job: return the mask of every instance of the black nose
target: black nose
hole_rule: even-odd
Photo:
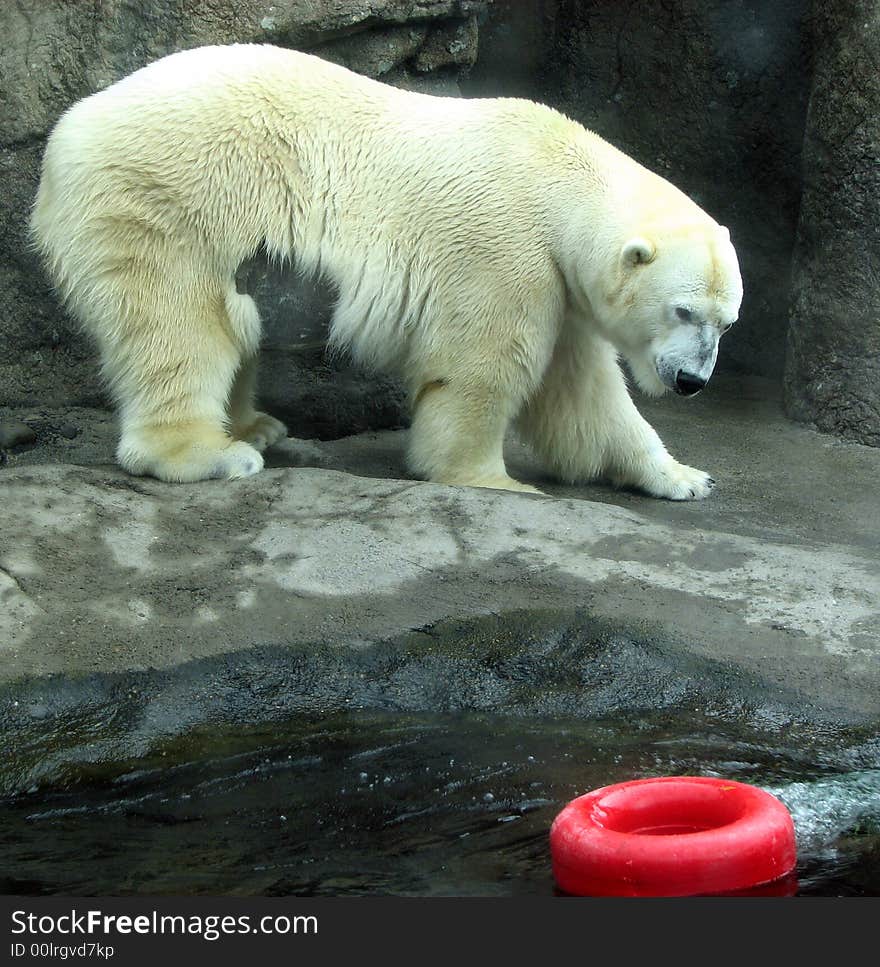
[[[706,385],[706,380],[694,374],[679,369],[676,375],[675,386],[676,392],[681,395],[690,396],[699,392]]]

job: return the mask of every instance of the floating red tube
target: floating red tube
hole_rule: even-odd
[[[796,864],[796,840],[791,814],[777,798],[754,786],[729,780],[684,776],[637,780],[604,787],[573,800],[557,815],[550,832],[552,867],[557,886],[566,893],[581,896],[688,896],[748,891],[790,876]]]

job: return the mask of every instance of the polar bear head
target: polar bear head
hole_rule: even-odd
[[[648,395],[660,395],[669,390],[689,397],[703,388],[714,370],[720,336],[737,320],[743,292],[737,257],[727,229],[706,218],[690,224],[662,224],[641,227],[639,233],[628,236],[616,252],[610,253],[615,265],[605,276],[611,281],[602,299],[591,301],[603,332],[625,359],[639,388]]]

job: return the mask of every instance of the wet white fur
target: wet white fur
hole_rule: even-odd
[[[262,45],[201,48],[172,55],[76,104],[62,117],[49,139],[32,220],[33,233],[64,300],[99,344],[105,375],[119,405],[121,436],[117,457],[129,471],[175,481],[248,475],[262,468],[261,450],[286,432],[282,423],[254,410],[254,378],[261,323],[253,300],[235,290],[235,271],[264,244],[271,255],[330,278],[340,290],[330,338],[368,366],[397,371],[406,382],[414,407],[408,455],[413,473],[443,483],[532,490],[508,477],[501,452],[505,432],[514,421],[553,473],[570,482],[603,476],[674,500],[706,496],[712,483],[705,473],[677,464],[633,405],[616,359],[622,353],[645,391],[663,392],[662,360],[705,350],[705,337],[735,319],[741,296],[740,272],[726,231],[675,188],[576,123],[546,107],[524,100],[438,98],[395,89],[305,54]],[[699,324],[682,328],[673,311],[682,305],[699,314]]]

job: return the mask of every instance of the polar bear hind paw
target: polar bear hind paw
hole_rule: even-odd
[[[171,428],[161,431],[154,429],[146,433],[124,435],[117,451],[118,462],[127,471],[138,476],[152,476],[166,482],[177,483],[219,479],[230,480],[251,476],[260,472],[263,467],[263,457],[251,444],[233,439],[218,431],[200,435],[187,434]]]
[[[288,432],[286,425],[279,420],[265,413],[255,412],[251,420],[243,425],[233,425],[231,432],[234,438],[244,442],[261,452],[279,441],[287,438]]]

